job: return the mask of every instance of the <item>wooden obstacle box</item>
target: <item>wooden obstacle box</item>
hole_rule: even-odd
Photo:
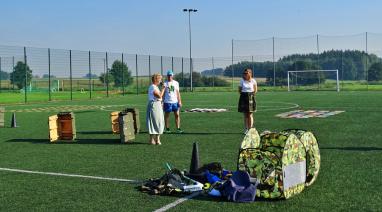
[[[122,112],[127,114],[128,113],[132,113],[133,117],[134,133],[137,134],[139,133],[140,129],[139,110],[136,108],[127,108],[122,111]],[[121,112],[116,111],[110,113],[112,129],[112,132],[116,134],[119,133],[119,113]]]
[[[118,117],[119,125],[120,137],[121,143],[128,143],[134,140],[135,140],[135,135],[134,122],[133,113],[129,112],[120,112]]]
[[[138,134],[140,130],[140,124],[139,113],[139,109],[137,108],[127,108],[122,111],[126,113],[131,113],[133,114],[134,126],[135,134]]]
[[[0,107],[0,128],[3,128],[5,125],[4,119],[5,113],[5,108],[1,107]]]
[[[119,122],[118,120],[119,112],[115,111],[117,112],[111,112],[110,117],[111,117],[112,131],[112,132],[116,134],[119,133]]]
[[[49,136],[50,142],[63,141],[74,141],[76,137],[76,135],[75,118],[74,113],[70,112],[61,112],[56,115],[50,116],[49,119]]]

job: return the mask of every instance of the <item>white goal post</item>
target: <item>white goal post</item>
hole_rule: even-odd
[[[335,72],[336,74],[336,89],[338,93],[340,91],[339,84],[339,79],[338,70],[300,70],[298,71],[288,71],[287,73],[287,77],[288,91],[292,91],[290,89],[290,74],[296,73],[300,73],[315,72]]]

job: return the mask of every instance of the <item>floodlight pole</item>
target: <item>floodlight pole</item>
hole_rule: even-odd
[[[193,91],[192,78],[193,71],[192,68],[192,48],[191,31],[191,21],[190,16],[191,12],[197,12],[197,9],[183,9],[183,12],[188,12],[188,16],[189,32],[189,50],[190,66],[190,90]]]

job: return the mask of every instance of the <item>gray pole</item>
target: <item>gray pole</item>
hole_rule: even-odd
[[[254,58],[252,54],[251,58],[252,66],[252,76],[254,79]]]
[[[173,59],[175,58],[171,57],[172,69],[173,73],[174,71],[174,63]]]
[[[342,49],[341,52],[341,86],[342,88],[340,89],[343,89],[343,72],[344,74],[343,70],[344,72],[343,61],[343,53],[344,53]]]
[[[233,81],[234,75],[234,70],[233,66],[234,60],[234,51],[233,40],[232,38],[231,45],[231,76],[232,74],[231,78],[232,88],[232,92],[234,89],[234,85]]]
[[[49,91],[48,91],[49,93],[49,101],[51,101],[51,57],[50,48],[48,48],[48,85],[49,89],[48,87]]]
[[[161,75],[163,75],[163,56],[160,57],[161,67]]]
[[[25,73],[24,88],[25,92],[24,93],[24,98],[26,104],[27,102],[27,60],[26,51],[26,47],[24,47],[24,69]]]
[[[149,77],[148,75],[149,80],[149,84],[150,86],[151,76],[151,56],[150,54],[148,60],[149,58],[148,66],[149,64]]]
[[[92,99],[92,79],[91,64],[91,51],[89,51],[88,54],[88,61],[89,77],[89,98]]]
[[[124,97],[125,93],[125,86],[124,71],[124,55],[123,52],[121,56],[122,66],[122,94]]]
[[[319,36],[317,33],[316,38],[317,54],[317,65],[318,67],[317,66],[318,70],[320,65],[319,56],[320,52],[319,47]],[[316,73],[318,74],[318,82],[319,80],[318,84],[318,88],[320,91],[320,79],[321,81],[320,76],[320,72]]]
[[[181,63],[182,77],[182,84],[183,90],[185,86],[184,77],[184,58],[182,57]]]
[[[367,91],[368,89],[368,84],[369,86],[368,81],[368,32],[366,32],[365,36],[366,34],[365,40],[366,44],[365,42],[366,46],[365,44],[366,54],[365,65],[366,79]]]
[[[13,72],[12,77],[12,83],[13,81],[12,85],[12,89],[14,92],[14,78],[15,64],[15,59],[13,55],[12,60],[12,74]]]
[[[138,94],[139,85],[137,84],[139,84],[138,77],[138,56],[136,53],[135,63],[136,61],[136,85],[137,83],[136,92],[137,96]]]
[[[69,50],[69,54],[70,66],[70,92],[71,100],[73,100],[73,95],[72,80],[72,54],[71,52],[73,51]]]
[[[273,47],[272,45],[273,49],[272,55],[273,57],[273,85],[275,88],[276,82],[276,71],[275,56],[275,44],[274,40],[275,41],[274,37],[272,37]]]
[[[108,69],[108,53],[106,52],[105,64],[106,72],[105,78],[106,84],[107,97],[109,97],[109,81],[108,74],[109,76]]]
[[[189,50],[190,64],[190,90],[193,91],[193,78],[192,74],[193,76],[192,63],[192,51],[191,34],[191,29],[190,12],[192,11],[188,10],[189,20],[189,48],[190,46]]]
[[[211,79],[213,79],[212,83],[214,84],[212,84],[214,88],[215,80],[215,74],[214,61],[214,57],[212,57],[212,70],[213,78]]]
[[[2,85],[1,80],[2,82],[2,78],[1,74],[2,76],[1,62],[1,56],[0,58],[0,94],[2,92],[1,85]]]

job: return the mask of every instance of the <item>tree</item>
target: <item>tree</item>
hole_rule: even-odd
[[[8,80],[9,78],[9,73],[5,72],[0,70],[0,79],[3,80]]]
[[[368,71],[368,81],[378,81],[382,80],[382,62],[377,62],[379,63],[375,63],[371,65]]]
[[[107,82],[111,83],[110,82],[114,81],[114,79],[113,75],[111,75],[110,71],[108,74],[104,73],[102,73],[99,77],[100,81],[104,84],[106,84]]]
[[[324,83],[325,79],[325,77],[322,72],[302,72],[304,73],[299,73],[297,74],[298,80],[298,84],[306,85],[318,83],[320,78],[320,82],[323,83]],[[307,61],[303,60],[301,61],[297,61],[290,65],[288,70],[291,71],[298,70],[318,70],[319,68],[317,64],[312,62],[313,61]],[[296,74],[295,72],[294,75]]]
[[[131,72],[128,68],[126,64],[127,63],[122,63],[121,61],[117,60],[112,64],[112,66],[109,73],[113,76],[114,82],[114,86],[118,87],[119,86],[132,84],[133,80],[133,77],[131,76]],[[111,81],[109,78],[109,82]]]
[[[26,85],[30,84],[32,77],[32,71],[29,67],[29,66],[24,63],[20,61],[15,65],[14,72],[13,71],[10,75],[10,79],[12,84],[16,85],[19,89],[23,89],[25,85],[25,77],[27,78],[26,81]]]

